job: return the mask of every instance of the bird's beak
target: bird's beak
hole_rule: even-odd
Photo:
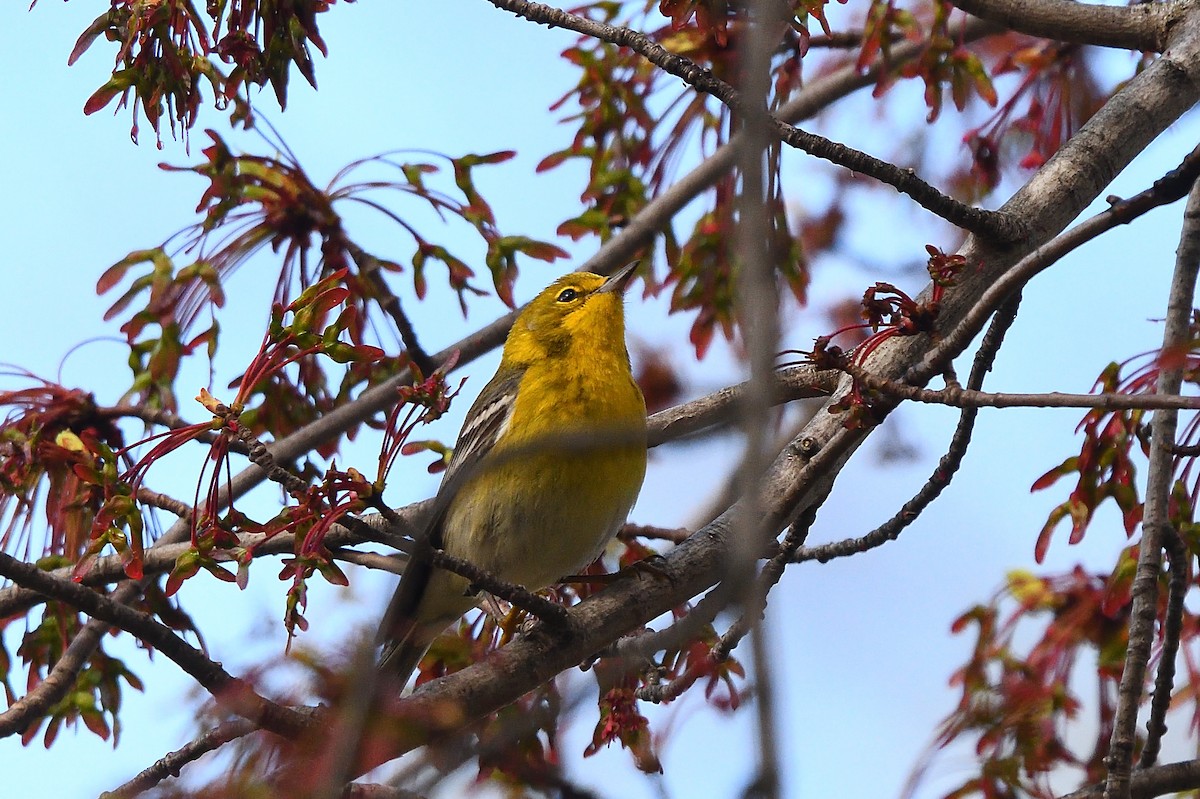
[[[610,276],[606,282],[595,293],[617,293],[622,294],[629,283],[640,261],[635,261],[628,264]]]

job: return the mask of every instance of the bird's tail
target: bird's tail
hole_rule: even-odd
[[[383,645],[379,669],[399,688],[404,686],[435,639],[468,610],[477,605],[478,599],[473,595],[465,593],[467,580],[451,573],[430,569],[419,563],[413,563],[404,575],[384,617],[379,631],[379,642]]]
[[[402,637],[385,643],[379,665],[380,670],[398,687],[405,686],[433,642],[444,629],[446,625],[440,622],[432,624],[414,623],[410,623],[408,632]]]

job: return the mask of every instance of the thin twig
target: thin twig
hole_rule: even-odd
[[[739,618],[711,649],[706,658],[709,663],[727,660],[732,650],[761,620],[767,596],[781,577],[788,562],[807,537],[820,503],[815,503],[790,529],[783,542],[764,566]],[[660,649],[676,648],[692,638],[728,604],[730,589],[725,581],[707,595],[687,616],[661,631],[642,636],[617,643],[617,653],[625,658],[644,657]],[[709,664],[697,663],[676,678],[667,682],[639,687],[636,693],[639,699],[656,703],[670,702],[679,696],[707,672]]]
[[[1135,727],[1144,687],[1145,675],[1153,641],[1163,544],[1170,531],[1170,495],[1173,478],[1173,458],[1169,447],[1176,441],[1177,411],[1160,409],[1154,413],[1142,528],[1137,565],[1131,588],[1131,605],[1127,649],[1120,681],[1110,745],[1105,764],[1108,771],[1104,793],[1105,799],[1130,799],[1130,777],[1135,739]],[[1181,236],[1167,305],[1162,352],[1173,352],[1186,345],[1200,259],[1200,181],[1194,181],[1185,210]],[[1162,365],[1158,374],[1157,393],[1165,395],[1178,394],[1182,383],[1182,369],[1177,365]]]
[[[164,756],[130,780],[112,791],[102,795],[101,799],[131,799],[154,787],[169,777],[177,777],[183,767],[224,745],[258,730],[258,725],[251,721],[239,718],[224,722],[214,727],[182,747]]]
[[[398,575],[402,575],[408,560],[407,556],[383,555],[372,552],[366,552],[340,547],[330,549],[330,554],[332,558],[371,569],[384,571]]]
[[[819,34],[808,37],[808,47],[812,49],[821,48],[838,49],[850,49],[860,47],[862,43],[864,36],[862,31],[852,31],[842,32],[836,31],[829,34]],[[885,35],[885,40],[892,44],[901,41],[902,37],[897,34]]]
[[[281,466],[265,444],[256,437],[252,430],[244,425],[238,424],[234,432],[236,436],[247,448],[248,459],[266,473],[268,479],[278,484],[291,494],[295,495],[303,493],[308,487],[309,483],[298,475]]]
[[[665,528],[649,525],[642,525],[630,523],[626,523],[618,533],[618,538],[623,541],[634,541],[639,539],[667,541],[674,544],[678,544],[685,540],[692,534],[688,528]]]
[[[1174,444],[1169,449],[1171,454],[1176,456],[1185,457],[1195,457],[1200,456],[1200,444],[1188,445]]]
[[[136,418],[150,425],[156,425],[173,430],[177,430],[192,425],[171,411],[138,405],[118,404],[113,406],[98,408],[96,413],[105,418]],[[192,441],[210,445],[223,434],[218,431],[205,431],[195,437]],[[246,446],[235,440],[230,442],[230,451],[243,455],[247,455]]]
[[[103,632],[112,627],[117,627],[133,635],[177,664],[211,694],[219,705],[277,734],[294,739],[311,726],[310,718],[294,709],[279,705],[257,694],[245,681],[235,678],[152,616],[130,608],[121,602],[69,581],[56,578],[32,565],[0,552],[0,575],[49,597],[63,601],[92,618],[85,627],[99,624]],[[0,734],[10,734],[17,730],[4,730]],[[73,647],[83,635],[77,635]]]
[[[906,370],[903,382],[913,385],[922,385],[962,352],[991,315],[1010,295],[1024,287],[1032,278],[1077,248],[1119,225],[1127,224],[1155,208],[1175,202],[1185,196],[1200,173],[1200,144],[1183,159],[1180,165],[1159,179],[1149,188],[1125,200],[1110,196],[1111,207],[1040,246],[1007,270],[984,290],[957,324],[915,364]]]
[[[1165,719],[1170,706],[1176,668],[1176,660],[1181,640],[1184,601],[1188,588],[1188,568],[1191,554],[1173,529],[1165,538],[1164,544],[1169,556],[1169,575],[1167,604],[1162,627],[1162,642],[1149,715],[1146,723],[1147,735],[1138,763],[1138,769],[1145,769],[1154,765],[1161,748],[1162,738],[1168,730]]]
[[[977,414],[977,408],[965,407],[960,417],[946,452],[940,459],[934,471],[913,497],[905,503],[888,521],[862,536],[798,550],[795,555],[796,562],[815,560],[823,563],[835,558],[843,557],[869,550],[896,539],[947,487],[960,467],[970,442]],[[1009,328],[1015,319],[1021,298],[1019,293],[1009,299],[997,312],[975,356],[967,384],[969,388],[979,388],[991,367]]]
[[[655,652],[679,649],[688,641],[694,639],[706,625],[710,624],[729,603],[729,592],[725,583],[719,583],[695,604],[684,617],[663,629],[620,639],[603,654],[619,657],[632,664],[642,664]],[[660,686],[644,686],[638,690],[638,697],[647,701],[656,702],[670,701],[695,680],[695,675],[686,683],[678,679]]]
[[[846,364],[846,371],[866,388],[897,399],[962,408],[1010,408],[1019,407],[1042,408],[1079,408],[1109,410],[1200,410],[1200,396],[1145,394],[1102,393],[1098,394],[1076,394],[1056,392],[1040,393],[998,393],[977,391],[967,388],[926,389],[876,376],[855,364]]]
[[[380,272],[380,260],[347,239],[345,243],[362,276],[366,278],[376,295],[376,299],[382,310],[390,316],[395,324],[409,358],[424,375],[428,376],[436,370],[437,365],[419,344],[416,332],[401,305],[399,297],[392,291]]]
[[[1016,241],[1025,234],[1024,224],[1008,215],[966,205],[944,194],[918,177],[913,170],[901,168],[857,150],[802,130],[770,115],[767,125],[774,136],[790,146],[858,173],[872,177],[907,195],[923,207],[955,225],[982,237],[1002,242]],[[739,114],[747,114],[747,103],[738,91],[686,57],[670,52],[644,35],[635,31],[578,16],[550,6],[526,0],[488,0],[495,6],[537,23],[561,27],[620,46],[630,48],[666,72],[683,80],[698,91],[711,95]]]
[[[137,500],[149,506],[168,511],[180,519],[190,519],[193,513],[191,506],[165,494],[151,490],[143,486],[139,486],[137,492]]]
[[[431,549],[426,553],[414,556],[427,556],[434,565],[470,580],[473,588],[486,591],[524,610],[558,630],[569,629],[571,624],[569,613],[563,606],[537,595],[520,586],[503,580],[463,559],[452,556],[439,549]]]
[[[384,784],[374,783],[361,783],[353,782],[346,785],[341,795],[341,799],[426,799],[423,795],[412,791]]]
[[[714,646],[711,653],[712,659],[719,662],[727,659],[745,635],[762,619],[769,593],[781,578],[786,566],[793,560],[796,553],[803,545],[815,520],[817,505],[813,505],[801,519],[792,525],[777,551],[765,564],[758,579],[754,595],[741,616],[726,632]]]

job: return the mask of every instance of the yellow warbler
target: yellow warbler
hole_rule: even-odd
[[[518,315],[507,338],[498,370],[469,410],[439,492],[427,531],[427,542],[504,580],[536,591],[590,564],[623,525],[640,489],[646,468],[646,413],[643,397],[632,375],[624,334],[623,293],[636,262],[607,279],[592,273],[569,273],[549,285]],[[382,667],[405,683],[435,638],[481,600],[464,577],[436,568],[419,556],[410,560],[381,625]]]

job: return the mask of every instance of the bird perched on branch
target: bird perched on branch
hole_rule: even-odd
[[[621,527],[638,495],[646,469],[646,414],[643,396],[633,377],[625,341],[623,294],[636,262],[607,278],[591,273],[568,273],[547,287],[518,315],[506,340],[499,369],[469,410],[441,485],[425,535],[408,564],[381,625],[382,668],[404,684],[438,634],[482,600],[465,577],[434,567],[420,552],[426,544],[466,561],[503,580],[536,591],[592,563]]]

